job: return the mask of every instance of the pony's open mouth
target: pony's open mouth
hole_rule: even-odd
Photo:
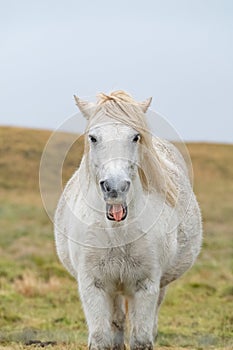
[[[112,204],[112,205],[107,203],[106,206],[106,215],[109,220],[117,221],[118,222],[124,220],[127,216],[127,207],[126,203],[122,204]]]

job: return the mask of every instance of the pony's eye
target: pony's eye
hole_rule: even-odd
[[[135,142],[135,143],[139,141],[140,139],[140,134],[136,134],[133,138],[133,142]]]
[[[96,137],[95,137],[91,135],[89,135],[89,138],[92,143],[96,143],[97,141]]]

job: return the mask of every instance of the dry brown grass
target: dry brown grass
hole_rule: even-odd
[[[25,271],[22,275],[14,281],[14,287],[16,291],[25,297],[40,297],[47,296],[49,292],[50,293],[55,293],[59,290],[61,289],[62,284],[62,280],[58,278],[55,276],[50,277],[47,281],[35,275],[35,273],[31,271]]]

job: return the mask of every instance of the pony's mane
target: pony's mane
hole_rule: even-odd
[[[153,145],[153,136],[148,127],[145,115],[143,111],[142,105],[134,100],[131,95],[121,90],[107,94],[101,93],[97,95],[97,101],[96,108],[87,125],[86,131],[100,121],[104,120],[104,116],[107,116],[119,122],[131,127],[140,133],[140,142],[143,147],[141,147],[141,164],[144,166],[142,170],[139,166],[138,170],[141,182],[144,190],[151,192],[156,189],[160,190],[164,193],[167,203],[173,206],[175,205],[177,198],[177,188],[169,173],[165,162],[157,153]],[[88,143],[86,139],[85,146],[86,153],[88,150]]]

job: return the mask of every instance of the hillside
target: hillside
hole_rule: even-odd
[[[1,221],[0,232],[0,342],[9,348],[22,349],[17,344],[33,338],[54,339],[60,344],[70,343],[69,348],[73,349],[76,343],[85,344],[87,335],[85,322],[76,290],[76,285],[57,260],[53,240],[52,226],[42,206],[38,184],[39,164],[43,149],[50,135],[50,131],[18,128],[0,127],[0,217]],[[233,302],[232,273],[233,181],[233,145],[198,143],[187,144],[192,159],[194,174],[194,188],[202,210],[205,236],[201,254],[193,269],[169,288],[167,297],[161,309],[159,329],[158,346],[194,348],[227,348],[232,346]],[[64,162],[63,175],[63,183],[65,183],[79,164],[83,150],[83,140],[82,138],[72,146]],[[67,135],[65,135],[61,142],[65,142]],[[59,345],[53,349],[60,349]]]

